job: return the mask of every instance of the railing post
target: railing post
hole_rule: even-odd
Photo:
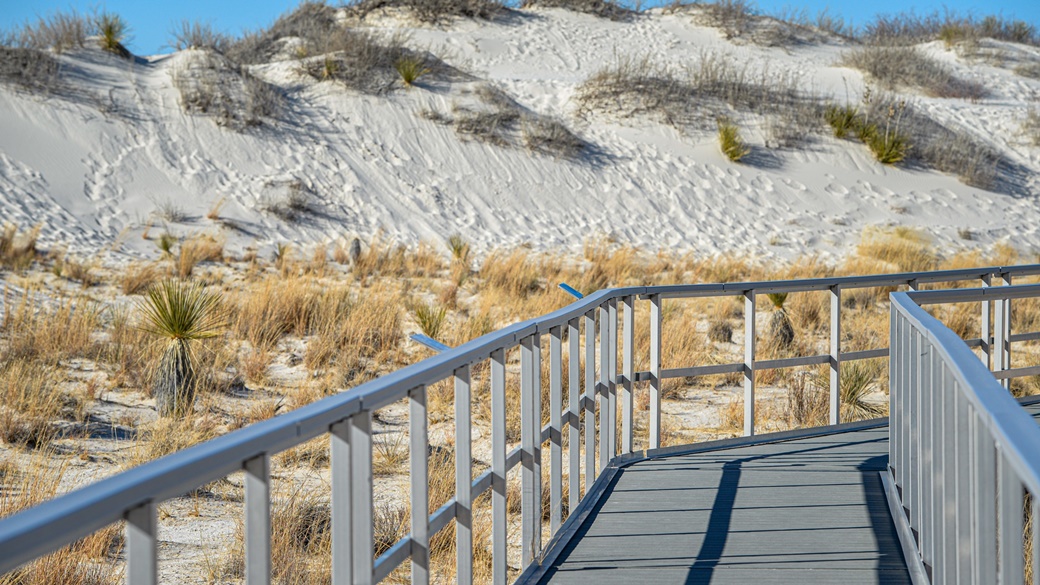
[[[555,326],[550,329],[550,483],[550,534],[555,534],[558,530],[562,523],[562,419],[562,326]]]
[[[617,375],[618,315],[616,299],[611,299],[608,303],[609,324],[608,331],[608,374],[607,378],[609,421],[609,442],[607,450],[609,454],[608,462],[617,455]]]
[[[531,376],[533,385],[532,406],[533,415],[532,428],[534,441],[532,455],[534,511],[534,531],[532,543],[534,557],[537,558],[541,553],[542,482],[542,413],[543,409],[541,400],[542,392],[542,368],[541,335],[537,334],[532,337],[532,367]]]
[[[371,412],[364,410],[351,417],[351,474],[353,482],[351,519],[353,523],[352,531],[354,583],[358,585],[370,585],[373,581],[373,554],[374,550],[373,527],[373,494]]]
[[[661,376],[662,319],[661,295],[651,295],[650,300],[651,306],[650,329],[650,385],[649,418],[650,422],[649,439],[651,449],[661,448],[661,391],[662,387]]]
[[[633,389],[634,325],[634,296],[626,296],[623,300],[623,326],[624,332],[622,372],[623,378],[622,401],[622,428],[621,453],[626,454],[633,452],[633,422],[634,408]]]
[[[610,353],[610,315],[609,302],[599,307],[599,342],[600,354],[598,391],[599,413],[599,463],[597,472],[602,472],[612,457],[609,448],[611,444],[612,428],[611,430],[612,418],[610,410],[611,401],[609,397],[610,393],[609,370],[611,364]]]
[[[505,367],[505,349],[496,349],[491,354],[491,400],[492,422],[492,516],[493,582],[497,585],[506,585],[508,577],[507,550],[507,530],[508,526],[507,509],[506,458],[506,390]]]
[[[125,516],[126,520],[126,552],[127,564],[126,575],[127,583],[131,585],[155,585],[157,581],[157,528],[156,507],[154,503],[150,501],[128,511]]]
[[[756,325],[755,321],[756,301],[754,290],[749,290],[744,292],[745,302],[745,314],[744,365],[743,369],[744,379],[744,436],[751,436],[755,434],[755,382],[754,361],[756,342]]]
[[[995,338],[994,371],[1004,371],[1011,368],[1010,334],[1011,328],[1011,299],[997,299],[995,303]],[[1010,273],[1000,273],[999,279],[1002,286],[1011,286],[1011,280]],[[1010,388],[1010,378],[1005,378],[999,382],[1006,389]]]
[[[596,425],[595,402],[597,398],[595,371],[595,309],[586,313],[584,318],[585,346],[585,461],[585,493],[587,494],[596,478]]]
[[[352,538],[352,513],[351,448],[350,444],[351,434],[351,420],[347,419],[330,426],[331,519],[332,543],[332,585],[350,585],[353,579],[352,556],[353,549]]]
[[[830,327],[830,410],[829,423],[832,425],[839,424],[841,420],[840,410],[841,406],[840,371],[841,327],[841,286],[830,287],[830,316],[831,320]]]
[[[454,371],[455,437],[456,479],[455,483],[456,515],[456,580],[459,585],[468,585],[472,584],[473,564],[472,518],[472,442],[471,419],[471,383],[470,366],[466,365]]]
[[[427,394],[426,387],[422,385],[409,390],[410,489],[411,505],[411,583],[421,585],[429,582],[429,566],[430,562],[429,539],[428,423],[426,398]]]
[[[981,333],[982,343],[981,347],[982,355],[982,360],[988,369],[992,369],[992,351],[993,333],[990,301],[984,299],[981,303]],[[986,275],[981,278],[983,288],[991,286],[991,275]]]
[[[570,424],[568,446],[569,476],[569,511],[575,510],[581,495],[580,488],[580,473],[581,453],[580,430],[580,409],[581,395],[580,372],[580,320],[576,318],[568,321],[568,362],[569,384],[568,382]]]
[[[522,566],[526,566],[534,560],[536,552],[535,545],[535,533],[538,529],[540,515],[536,507],[539,503],[535,498],[534,448],[536,440],[535,435],[539,426],[534,408],[533,353],[534,336],[528,336],[521,340],[521,514],[522,536],[521,547],[522,551],[521,560]]]
[[[271,550],[270,541],[271,537],[270,514],[270,472],[269,455],[263,454],[244,463],[245,479],[245,575],[246,583],[250,585],[265,585],[270,583],[271,565]]]

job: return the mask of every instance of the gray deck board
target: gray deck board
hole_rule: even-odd
[[[546,574],[542,582],[563,583],[779,583],[911,583],[878,475],[887,465],[887,427],[873,429],[642,461],[619,470],[606,494]]]
[[[879,476],[888,462],[888,426],[738,447],[663,456],[630,464],[618,470],[603,496],[546,571],[540,583],[649,584],[667,583],[767,585],[777,583],[903,584],[911,582]],[[1027,399],[1025,409],[1040,420],[1040,401]]]

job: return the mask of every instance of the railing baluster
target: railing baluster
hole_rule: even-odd
[[[609,441],[607,451],[609,455],[609,459],[613,459],[617,454],[617,374],[618,315],[616,299],[611,299],[608,304],[609,325],[608,330],[608,374],[607,379],[609,420],[608,424],[609,434]]]
[[[550,487],[550,534],[555,534],[559,529],[562,523],[562,436],[562,330],[561,325],[550,328]]]
[[[991,302],[984,299],[981,303],[981,335],[982,343],[981,347],[982,355],[982,360],[988,369],[992,369],[992,345],[993,335],[991,309]],[[986,275],[981,278],[983,288],[991,286],[991,275]]]
[[[1030,560],[1032,564],[1032,581],[1033,585],[1040,585],[1040,542],[1038,542],[1038,531],[1040,531],[1040,499],[1037,493],[1031,493],[1031,503],[1030,516],[1032,524],[1032,554]]]
[[[580,485],[581,444],[580,439],[580,407],[581,395],[580,372],[580,336],[579,319],[573,319],[568,322],[568,361],[569,381],[568,385],[570,422],[568,446],[569,478],[569,496],[568,515],[575,510],[581,496]]]
[[[1004,371],[1011,368],[1010,334],[1011,330],[1011,299],[998,299],[995,304],[995,339],[994,371]],[[1007,272],[999,274],[999,279],[1002,286],[1011,286],[1011,275]],[[1005,378],[999,382],[1005,389],[1010,389],[1010,378]]]
[[[1008,459],[1009,454],[1001,452],[998,458],[999,498],[999,573],[998,582],[1005,585],[1024,583],[1023,535],[1023,487]]]
[[[756,325],[755,321],[756,301],[754,289],[744,292],[745,302],[745,319],[744,360],[744,436],[751,436],[755,434],[755,380],[754,361],[756,341]]]
[[[156,507],[153,502],[147,502],[128,511],[125,516],[126,522],[126,552],[127,564],[126,575],[127,583],[131,585],[155,585],[157,581],[157,528]]]
[[[538,424],[534,410],[533,351],[533,335],[521,340],[521,502],[522,548],[521,563],[525,566],[533,561],[536,553],[534,546],[537,515],[534,484],[534,455],[535,435]]]
[[[832,425],[841,423],[840,368],[841,338],[841,286],[830,287],[830,381],[830,398],[829,421]]]
[[[968,576],[972,574],[971,543],[970,527],[971,523],[971,475],[972,471],[970,449],[970,423],[972,408],[964,391],[958,388],[956,396],[956,405],[954,434],[956,453],[956,482],[957,490],[954,502],[956,509],[956,536],[955,558],[958,562],[957,570],[959,575]]]
[[[425,386],[419,386],[409,391],[410,487],[411,507],[411,583],[421,585],[429,582],[429,565],[430,561],[429,542],[428,422],[426,400],[427,392]]]
[[[506,410],[505,349],[496,349],[491,354],[491,399],[492,421],[492,514],[493,582],[497,585],[506,585],[508,578],[507,549],[507,525],[506,440]]]
[[[263,454],[244,463],[245,479],[245,518],[244,522],[245,542],[245,577],[247,585],[265,585],[270,583],[271,560],[270,491],[270,472],[269,455]]]
[[[993,439],[987,426],[981,419],[982,415],[977,413],[975,417],[975,430],[973,437],[977,464],[974,472],[975,506],[974,522],[976,529],[975,548],[972,554],[977,561],[975,583],[981,585],[995,583],[997,579],[997,455]]]
[[[624,338],[622,351],[623,355],[622,374],[624,378],[622,394],[622,429],[621,452],[627,454],[633,452],[633,422],[634,408],[633,389],[634,325],[634,297],[626,296],[623,300],[623,326]]]
[[[660,295],[651,295],[650,300],[651,306],[650,329],[650,391],[649,411],[650,428],[649,433],[650,449],[661,448],[661,372],[662,326],[661,299]]]
[[[612,417],[610,409],[609,388],[609,369],[611,362],[609,354],[610,350],[609,303],[600,306],[599,313],[599,342],[600,354],[598,390],[599,416],[599,459],[598,472],[603,472],[613,455],[609,452],[612,433],[611,429]]]
[[[353,580],[352,555],[353,550],[352,537],[352,513],[351,448],[350,444],[351,434],[351,425],[348,419],[330,426],[331,516],[332,548],[332,585],[349,585]]]
[[[372,415],[370,411],[364,410],[351,417],[351,474],[353,482],[351,519],[353,523],[352,531],[354,583],[358,585],[370,585],[373,580],[373,555],[374,551],[373,526],[373,485],[372,462]]]
[[[595,366],[595,310],[590,310],[584,316],[585,370],[585,492],[587,494],[596,479],[596,426],[595,403],[597,396],[596,389]]]
[[[456,482],[456,580],[459,585],[468,585],[472,583],[473,573],[472,490],[472,441],[471,418],[471,381],[470,366],[466,365],[454,371],[455,434]]]
[[[532,340],[532,354],[531,375],[533,387],[532,399],[533,403],[532,436],[534,440],[532,453],[533,491],[533,500],[535,504],[533,522],[534,530],[532,544],[533,553],[536,558],[541,554],[542,481],[542,447],[543,407],[541,399],[542,366],[541,335],[533,335]]]

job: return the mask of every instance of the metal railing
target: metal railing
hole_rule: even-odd
[[[1031,517],[1034,535],[1040,519],[1040,426],[999,382],[1015,376],[1040,374],[1040,367],[1010,369],[1009,343],[1016,338],[1008,330],[1011,299],[1040,297],[1040,285],[1017,286],[891,294],[890,419],[889,472],[882,475],[915,583],[1024,583],[1025,570],[1024,518]],[[921,307],[931,303],[994,302],[996,319],[997,372],[991,373],[984,355],[981,360],[964,341]],[[1032,583],[1040,583],[1040,542],[1031,545]],[[1024,511],[1024,493],[1031,494],[1031,510]],[[1020,339],[1039,339],[1036,334],[1021,334]]]
[[[542,449],[549,443],[550,534],[556,534],[563,520],[562,504],[563,448],[567,436],[570,512],[616,455],[632,453],[635,410],[633,384],[649,383],[649,449],[661,447],[661,392],[663,379],[729,373],[743,373],[745,435],[754,434],[755,376],[761,370],[827,364],[830,369],[830,423],[840,423],[840,363],[888,356],[887,348],[842,353],[842,291],[873,287],[917,287],[921,284],[969,281],[1010,283],[1012,277],[1040,275],[1040,264],[872,276],[743,283],[618,288],[600,291],[555,312],[505,328],[342,393],[119,474],[0,521],[0,575],[114,522],[126,520],[127,581],[138,585],[157,582],[157,504],[232,473],[245,471],[245,577],[250,585],[270,582],[271,455],[326,434],[330,436],[332,577],[335,584],[377,582],[409,560],[413,583],[426,583],[430,575],[430,538],[456,521],[456,572],[459,583],[471,583],[473,571],[473,501],[491,490],[491,546],[494,582],[507,582],[507,472],[521,465],[522,562],[526,567],[542,554]],[[744,358],[742,362],[665,368],[662,363],[662,300],[734,296],[744,298]],[[373,560],[373,411],[405,398],[409,403],[411,532]],[[826,291],[830,298],[830,341],[828,354],[769,360],[756,360],[756,307],[759,294]],[[427,387],[445,379],[454,382],[456,467],[455,496],[434,512],[429,510],[428,477]],[[479,364],[489,364],[492,441],[491,469],[474,478],[471,454],[471,370]],[[521,442],[514,449],[507,444],[506,397],[508,351],[520,352]],[[649,371],[634,372],[635,302],[649,302]],[[541,404],[542,345],[548,337],[549,424],[542,426],[546,406]],[[983,301],[983,332],[990,331],[988,305]],[[972,342],[989,352],[989,334]],[[621,412],[620,438],[615,430],[619,405]],[[569,395],[562,395],[565,376]],[[616,363],[620,344],[621,372]],[[1001,344],[1016,340],[1004,335]]]

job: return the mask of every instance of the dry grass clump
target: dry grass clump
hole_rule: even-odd
[[[655,65],[647,59],[620,58],[618,62],[595,73],[578,88],[576,99],[584,116],[597,111],[611,112],[624,117],[647,115],[678,128],[691,127],[707,131],[715,128],[716,120],[731,114],[732,110],[757,114],[776,122],[778,144],[792,144],[797,133],[804,136],[816,129],[819,117],[817,100],[799,92],[793,79],[785,75],[777,76],[764,69],[757,74],[716,53],[704,52],[689,70],[676,72]]]
[[[526,9],[541,7],[548,8],[561,8],[575,12],[589,14],[615,21],[622,21],[627,20],[637,13],[612,0],[524,0],[520,7]]]
[[[417,19],[422,22],[435,24],[460,18],[468,18],[486,20],[492,20],[508,11],[505,3],[494,0],[360,0],[349,7],[350,11],[359,18],[363,19],[371,13],[384,10],[397,8],[407,10]]]
[[[1033,146],[1040,146],[1040,109],[1033,108],[1028,111],[1021,127],[1022,132]]]
[[[176,51],[191,49],[206,49],[224,54],[228,49],[232,40],[228,36],[215,30],[210,24],[185,19],[171,29],[172,45]]]
[[[866,25],[859,36],[861,40],[869,44],[893,46],[907,46],[934,40],[943,40],[950,44],[968,40],[986,38],[1032,45],[1040,44],[1040,39],[1034,26],[1024,21],[1004,18],[1000,16],[990,15],[980,18],[970,15],[963,16],[951,11],[947,10],[942,13],[934,12],[926,14],[904,13],[880,15],[872,22]]]
[[[364,250],[360,248],[353,262],[352,274],[363,283],[369,278],[382,277],[402,277],[407,276],[426,277],[436,275],[443,267],[444,261],[428,244],[422,243],[411,253],[407,247],[387,242],[377,235]]]
[[[718,135],[719,145],[722,151],[731,162],[738,162],[748,154],[750,153],[750,149],[739,133],[739,129],[735,124],[728,120],[720,120],[718,124]]]
[[[0,82],[8,83],[29,91],[50,91],[56,89],[59,82],[60,64],[55,58],[39,49],[16,47],[8,47],[0,45]]]
[[[370,358],[378,363],[390,361],[402,338],[401,298],[391,290],[380,288],[355,294],[347,287],[325,290],[318,300],[308,332],[313,335],[304,354],[304,363],[308,369],[319,370],[334,364],[347,377],[346,382],[354,382],[366,369],[360,358]]]
[[[826,41],[829,35],[847,37],[851,32],[842,20],[823,12],[815,19],[810,19],[805,12],[799,13],[786,9],[773,16],[760,14],[753,2],[745,0],[720,0],[713,2],[696,2],[690,6],[698,8],[700,20],[706,25],[718,28],[728,40],[744,40],[757,44],[768,46],[785,46]]]
[[[17,226],[13,224],[5,224],[0,234],[0,268],[5,268],[20,271],[27,269],[38,256],[36,245],[41,227],[39,225],[25,232],[20,233]]]
[[[278,88],[252,75],[220,54],[209,50],[193,50],[184,54],[182,64],[173,70],[172,79],[174,87],[178,90],[182,109],[189,114],[210,116],[220,126],[240,131],[263,124],[264,119],[277,119],[284,106],[285,98]]]
[[[86,299],[62,299],[52,304],[47,302],[40,291],[29,289],[24,292],[20,298],[8,298],[5,302],[7,309],[0,324],[0,331],[6,338],[7,342],[0,356],[0,362],[9,362],[15,360],[24,360],[56,365],[61,361],[75,357],[94,358],[100,349],[93,336],[100,323],[100,310],[98,306]]]
[[[494,250],[486,257],[479,272],[484,281],[484,287],[498,289],[508,295],[515,297],[524,297],[541,288],[542,266],[525,250],[519,248],[509,252]]]
[[[176,263],[177,275],[184,280],[190,277],[196,265],[200,262],[219,262],[223,261],[224,239],[209,235],[202,235],[186,240],[181,243]]]
[[[588,147],[588,143],[576,135],[560,121],[549,117],[528,117],[521,122],[522,141],[529,150],[563,159],[579,159]]]
[[[40,51],[51,49],[57,53],[61,53],[68,50],[85,46],[87,36],[93,33],[93,27],[89,18],[73,10],[66,12],[57,11],[48,16],[38,18],[35,23],[28,23],[16,34],[15,43],[19,46]]]
[[[988,92],[982,84],[957,77],[946,67],[927,56],[916,47],[896,46],[867,46],[846,53],[841,60],[843,65],[862,70],[886,89],[891,90],[910,88],[922,90],[925,94],[933,97],[966,99],[976,102],[987,96]]]
[[[909,228],[897,227],[892,229],[876,228],[868,228],[864,230],[862,239],[856,250],[858,256],[880,261],[887,269],[877,270],[876,273],[891,272],[925,271],[935,269],[939,260],[928,236],[922,232]]]
[[[55,422],[62,420],[82,420],[85,407],[84,398],[65,390],[63,374],[55,366],[27,360],[10,360],[0,363],[0,397],[4,401],[0,408],[0,441],[6,444],[34,450],[46,444],[59,433]]]
[[[383,41],[377,40],[366,32],[341,28],[335,32],[335,43],[326,47],[321,56],[306,59],[302,66],[302,72],[320,81],[337,81],[354,90],[370,94],[385,94],[397,88],[397,80],[402,79],[407,87],[421,76],[443,77],[449,74],[450,68],[434,55],[424,52],[415,51],[404,46],[404,38],[399,36]]]
[[[135,263],[125,268],[119,277],[120,287],[124,295],[136,295],[143,294],[151,285],[167,276],[167,271],[158,265],[153,263]]]

